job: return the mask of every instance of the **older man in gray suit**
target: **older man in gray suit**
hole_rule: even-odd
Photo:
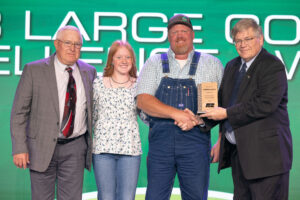
[[[92,84],[96,74],[95,68],[79,60],[82,43],[82,37],[78,29],[72,26],[65,26],[58,31],[56,39],[54,43],[56,49],[56,53],[45,59],[39,60],[25,65],[15,96],[11,116],[11,130],[13,161],[16,166],[20,168],[30,168],[31,188],[33,200],[49,199],[53,200],[55,195],[55,184],[57,187],[57,200],[78,200],[82,198],[82,191],[84,168],[90,169],[91,165],[92,129],[91,115],[92,109]]]

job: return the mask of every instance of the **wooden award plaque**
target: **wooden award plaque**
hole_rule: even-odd
[[[197,85],[198,99],[198,112],[196,113],[201,114],[207,112],[208,110],[218,106],[218,89],[217,82],[205,82]]]

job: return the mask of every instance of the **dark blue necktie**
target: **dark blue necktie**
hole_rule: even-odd
[[[245,62],[243,63],[245,64],[243,64],[241,69],[237,75],[235,79],[235,82],[234,87],[232,91],[231,97],[228,107],[233,106],[236,100],[236,99],[239,89],[241,81],[246,72],[246,70],[247,66]],[[232,132],[232,128],[227,119],[224,123],[225,129],[226,127],[227,132]]]

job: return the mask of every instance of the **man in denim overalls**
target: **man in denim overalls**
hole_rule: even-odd
[[[147,162],[147,173],[148,183],[147,187],[146,200],[168,200],[170,197],[176,173],[177,172],[180,184],[181,195],[183,200],[203,200],[207,199],[207,195],[209,178],[209,172],[210,156],[218,157],[218,151],[210,151],[210,132],[201,132],[199,128],[200,123],[195,116],[197,109],[197,89],[196,84],[204,82],[216,82],[220,85],[223,73],[223,67],[220,61],[216,58],[208,54],[196,52],[193,46],[194,32],[190,19],[184,15],[175,15],[169,20],[168,27],[168,39],[170,43],[170,48],[166,54],[154,55],[148,59],[140,74],[137,92],[137,103],[139,108],[150,116],[149,127],[149,150]]]

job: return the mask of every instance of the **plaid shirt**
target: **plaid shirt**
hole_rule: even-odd
[[[175,58],[175,54],[170,48],[168,51],[169,66],[170,68],[170,73],[164,74],[162,70],[162,65],[161,58],[159,54],[152,56],[147,60],[139,75],[137,91],[137,95],[145,93],[155,96],[155,93],[160,83],[162,77],[166,75],[171,78],[182,79],[186,79],[191,77],[188,75],[190,66],[194,52],[194,49],[189,53],[187,61],[183,68],[181,69],[179,64]],[[217,82],[219,87],[221,83],[222,78],[224,69],[222,64],[219,59],[211,55],[207,54],[201,52],[201,54],[197,68],[195,76],[193,78],[195,81],[196,85],[205,82]]]

